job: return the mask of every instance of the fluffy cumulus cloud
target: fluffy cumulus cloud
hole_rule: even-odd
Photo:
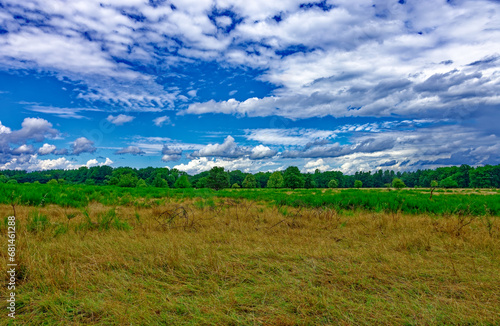
[[[234,138],[228,135],[222,144],[210,144],[206,146],[200,150],[193,153],[192,156],[207,157],[217,157],[234,158],[238,158],[248,154],[248,150],[237,145]]]
[[[317,159],[319,160],[314,160],[310,161],[305,164],[303,169],[302,172],[308,173],[312,173],[318,170],[322,172],[330,170],[332,168],[322,159]]]
[[[46,155],[51,154],[56,150],[56,146],[54,145],[49,144],[45,143],[43,146],[38,149],[38,154],[41,155]]]
[[[260,159],[269,158],[274,156],[277,154],[277,150],[273,150],[266,146],[260,145],[258,145],[251,150],[251,153],[249,157],[252,159]]]
[[[7,134],[11,133],[11,129],[10,128],[3,125],[2,124],[0,120],[0,134]]]
[[[47,138],[51,138],[55,137],[59,132],[51,127],[53,127],[51,123],[44,119],[38,118],[25,118],[21,125],[22,129],[11,131],[11,129],[0,124],[0,129],[2,133],[2,137],[0,139],[0,145],[8,145],[9,143],[18,144],[26,143],[29,140],[40,142]]]
[[[82,153],[93,153],[96,151],[96,147],[94,147],[94,142],[84,137],[81,137],[77,139],[72,143],[72,154],[77,155],[81,154]]]
[[[85,164],[78,164],[77,162],[66,159],[68,158],[63,157],[55,159],[49,159],[43,160],[39,159],[37,154],[33,154],[35,155],[30,155],[15,157],[9,161],[4,163],[0,163],[0,170],[15,170],[36,171],[40,171],[58,169],[68,170],[71,169],[77,169],[83,166],[91,167],[94,166],[111,165],[113,162],[108,158],[103,162],[99,163],[98,161],[94,159],[89,161]]]
[[[227,136],[222,144],[209,144],[197,151],[194,151],[189,157],[216,157],[230,159],[245,158],[249,158],[253,160],[269,158],[277,154],[277,151],[270,148],[266,146],[260,145],[252,148],[245,146],[240,146],[236,143],[234,138],[231,136]]]
[[[19,162],[29,160],[30,155],[35,153],[37,151],[32,143],[41,142],[48,138],[55,138],[59,133],[56,129],[52,128],[52,124],[46,120],[38,118],[25,118],[22,123],[20,129],[14,130],[1,124],[0,121],[0,164],[6,164],[14,160]]]
[[[110,115],[106,118],[109,122],[118,126],[119,126],[132,121],[136,118],[135,117],[122,114],[120,114],[116,116]]]
[[[107,165],[108,166],[113,164],[114,163],[111,159],[107,158],[106,158],[104,162],[100,162],[96,159],[92,159],[87,162],[84,166],[88,167],[88,168],[96,166],[103,166]]]
[[[174,168],[188,173],[189,174],[195,174],[207,171],[214,167],[223,167],[227,171],[240,170],[244,172],[254,172],[259,170],[268,171],[277,170],[283,168],[278,163],[270,161],[261,161],[257,162],[248,158],[240,158],[231,160],[221,159],[223,158],[211,159],[203,157],[198,159],[194,159],[185,164],[174,165]]]

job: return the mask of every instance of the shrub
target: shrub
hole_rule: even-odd
[[[400,189],[406,187],[406,186],[402,180],[398,178],[395,178],[392,182],[392,187],[397,188],[395,189]]]
[[[328,188],[337,188],[338,186],[338,181],[335,179],[333,179],[329,181],[328,184]]]

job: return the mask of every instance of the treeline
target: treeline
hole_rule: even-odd
[[[415,187],[425,187],[438,186],[446,188],[500,188],[500,165],[493,166],[489,165],[474,168],[466,164],[459,167],[443,167],[435,169],[419,170],[411,172],[397,172],[390,170],[378,170],[374,172],[357,172],[353,175],[346,175],[339,171],[332,171],[322,172],[317,170],[313,173],[301,173],[297,167],[291,166],[284,171],[268,172],[259,172],[255,174],[245,173],[239,170],[231,171],[226,171],[221,167],[215,167],[208,171],[192,176],[176,169],[158,168],[151,167],[139,169],[125,167],[115,168],[106,166],[86,168],[82,167],[76,170],[55,170],[30,172],[13,170],[5,170],[0,173],[0,183],[82,184],[91,185],[114,185],[122,187],[199,188],[221,189],[226,188],[333,188],[350,188]]]

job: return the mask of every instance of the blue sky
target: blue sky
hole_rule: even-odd
[[[411,170],[463,164],[480,165],[500,163],[500,2],[481,0],[362,1],[354,0],[308,2],[291,0],[276,1],[140,0],[49,0],[3,0],[0,4],[0,169],[47,170],[101,165],[143,167],[174,167],[192,174],[218,166],[250,172],[278,170],[294,164],[304,172],[339,170],[345,173],[378,169]]]

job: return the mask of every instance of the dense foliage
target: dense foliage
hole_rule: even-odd
[[[404,185],[408,187],[431,187],[434,183],[438,186],[444,188],[500,188],[500,165],[493,166],[489,165],[474,168],[466,164],[459,167],[443,167],[432,170],[420,170],[409,172],[397,172],[390,170],[378,170],[374,172],[357,172],[353,175],[346,175],[339,171],[330,171],[322,172],[317,170],[313,173],[301,173],[297,167],[291,166],[284,171],[268,172],[259,172],[255,174],[245,173],[241,171],[226,171],[221,167],[215,167],[211,170],[192,176],[175,169],[149,167],[140,169],[124,167],[116,168],[106,166],[86,168],[82,167],[76,170],[56,170],[28,172],[7,170],[0,172],[0,183],[34,183],[104,185],[112,185],[123,187],[190,188],[188,187],[201,188],[223,189],[235,185],[248,188],[326,188],[331,187],[330,180],[336,180],[338,188],[351,188],[358,186],[365,188],[379,188]],[[398,178],[401,182],[393,183]]]

